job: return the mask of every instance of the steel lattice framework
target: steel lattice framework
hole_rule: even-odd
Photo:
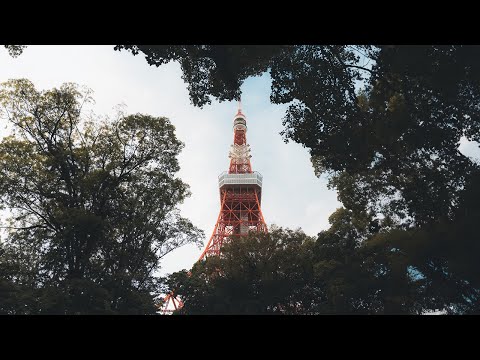
[[[233,239],[237,236],[242,236],[247,235],[249,231],[262,232],[266,232],[267,229],[261,209],[261,200],[262,178],[260,174],[252,171],[250,160],[250,148],[246,140],[246,131],[247,133],[246,118],[239,107],[238,111],[234,118],[234,131],[233,144],[229,154],[230,160],[230,164],[228,174],[224,173],[219,176],[220,205],[220,212],[211,237],[200,259],[206,256],[219,255],[223,244],[227,239]]]
[[[232,241],[237,237],[247,235],[250,231],[259,232],[267,232],[267,227],[261,209],[262,177],[260,173],[252,171],[250,159],[250,147],[247,143],[246,138],[247,127],[245,115],[241,112],[240,101],[238,111],[235,116],[233,129],[234,133],[233,144],[229,153],[230,163],[228,172],[222,173],[219,177],[220,211],[212,234],[198,261],[210,256],[220,256],[223,244],[227,241]],[[184,303],[171,292],[164,298],[162,308],[163,313],[171,312],[182,307]],[[175,309],[168,309],[171,303]]]

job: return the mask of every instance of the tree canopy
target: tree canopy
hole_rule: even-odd
[[[173,60],[180,63],[193,105],[202,107],[214,98],[220,101],[237,99],[240,94],[240,87],[246,78],[268,72],[272,80],[271,103],[289,105],[283,121],[285,141],[294,141],[308,148],[315,174],[326,173],[345,208],[332,215],[332,228],[320,233],[314,247],[313,278],[308,294],[317,294],[316,304],[302,311],[321,313],[418,313],[439,309],[454,313],[478,312],[478,266],[470,254],[478,253],[475,222],[478,217],[477,192],[480,164],[459,151],[460,140],[480,141],[480,46],[352,46],[330,45],[258,46],[202,45],[170,46],[118,45],[116,49],[145,54],[148,64],[158,66]],[[213,305],[220,301],[214,296],[224,284],[210,279],[204,289],[213,299]],[[214,276],[206,261],[198,276]],[[212,269],[228,267],[227,257],[210,261],[222,263]],[[226,284],[235,278],[229,273],[220,272],[219,279],[227,276]],[[251,300],[256,290],[248,288],[245,296]],[[257,311],[269,311],[263,303]],[[235,312],[244,310],[232,305]],[[255,269],[260,277],[263,269]]]
[[[189,194],[188,186],[174,175],[179,169],[177,156],[184,145],[175,137],[175,129],[168,119],[141,114],[127,115],[121,114],[114,120],[88,120],[81,107],[91,99],[90,93],[69,82],[52,90],[38,91],[29,80],[12,80],[0,85],[0,103],[3,107],[2,116],[10,121],[15,131],[0,142],[0,198],[4,208],[11,211],[7,224],[8,234],[6,241],[0,244],[0,313],[32,314],[155,313],[155,300],[160,290],[158,271],[162,257],[182,245],[191,242],[199,243],[202,233],[186,219],[181,217],[177,207]]]
[[[273,314],[296,315],[319,314],[421,314],[440,311],[450,314],[480,314],[480,267],[477,260],[479,249],[476,223],[480,215],[479,190],[470,188],[469,200],[473,207],[465,204],[466,211],[455,220],[406,230],[391,227],[388,219],[379,221],[370,214],[360,214],[344,208],[337,209],[330,217],[330,228],[319,233],[316,238],[309,237],[300,230],[295,231],[272,227],[268,235],[251,233],[248,237],[235,239],[223,246],[221,256],[211,257],[196,264],[190,272],[184,271],[171,274],[166,283],[185,304],[178,314]]]
[[[184,314],[264,314],[273,313],[282,314],[299,313],[310,309],[313,298],[305,298],[305,287],[309,285],[312,275],[311,248],[314,240],[299,231],[284,230],[280,228],[275,228],[268,234],[255,234],[248,237],[238,238],[223,246],[221,256],[210,257],[203,261],[196,263],[190,273],[183,271],[171,275],[168,279],[167,284],[186,304],[180,312]]]
[[[285,141],[293,140],[308,148],[316,174],[329,173],[330,185],[339,192],[339,198],[347,208],[364,210],[391,217],[400,227],[432,223],[442,218],[452,218],[465,184],[479,165],[458,151],[461,137],[478,142],[480,135],[479,104],[480,96],[480,47],[455,45],[391,45],[385,46],[353,45],[116,45],[115,50],[126,50],[135,55],[143,53],[149,65],[160,66],[171,61],[179,61],[193,105],[202,107],[214,98],[220,101],[239,99],[241,84],[249,77],[268,72],[272,80],[270,99],[275,104],[290,104],[282,123],[286,126],[282,132]],[[5,45],[12,56],[18,56],[23,50],[23,45]]]
[[[480,46],[359,46],[313,45],[283,46],[172,45],[168,46],[118,45],[117,50],[125,49],[135,54],[144,53],[148,64],[158,66],[173,60],[180,63],[192,103],[198,107],[210,103],[212,97],[221,101],[239,98],[241,85],[245,79],[268,71],[272,80],[271,102],[277,104],[290,104],[283,120],[285,141],[292,140],[308,147],[316,174],[330,173],[331,185],[339,191],[339,198],[348,209],[371,210],[395,220],[398,224],[409,225],[432,223],[441,218],[452,218],[465,184],[479,165],[458,151],[461,137],[478,142],[480,135]]]
[[[440,310],[453,314],[480,313],[480,273],[477,223],[480,218],[480,163],[459,152],[460,140],[480,141],[480,46],[443,45],[421,46],[274,45],[270,46],[190,45],[117,45],[115,49],[145,55],[148,64],[157,66],[178,60],[193,104],[201,107],[216,99],[222,102],[239,98],[242,83],[249,77],[269,72],[272,82],[270,99],[273,104],[288,104],[282,135],[285,141],[295,141],[308,149],[316,176],[326,173],[343,206],[330,217],[331,227],[312,238],[300,232],[274,227],[269,234],[256,234],[227,244],[220,255],[195,264],[190,277],[186,271],[172,274],[166,283],[186,302],[181,313],[296,314],[351,313],[362,314],[416,314]],[[17,132],[0,143],[0,197],[13,212],[8,241],[0,247],[0,296],[0,311],[23,313],[98,313],[153,312],[153,297],[161,286],[154,274],[161,256],[180,245],[198,238],[199,231],[179,216],[176,205],[189,195],[187,186],[173,175],[179,169],[176,158],[181,147],[168,120],[139,114],[121,117],[113,122],[81,121],[81,104],[89,98],[70,83],[48,92],[38,92],[29,81],[24,80],[5,83],[0,93],[0,101]],[[24,51],[22,46],[11,45],[6,47],[13,57]]]

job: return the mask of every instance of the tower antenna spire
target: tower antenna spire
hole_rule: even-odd
[[[241,95],[238,101],[238,113],[241,113]]]

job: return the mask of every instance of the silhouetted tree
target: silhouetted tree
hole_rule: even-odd
[[[91,100],[88,92],[82,91],[74,84],[65,84],[59,89],[37,91],[29,80],[13,80],[0,85],[0,103],[3,107],[3,117],[8,119],[14,127],[14,133],[4,138],[0,144],[0,197],[5,208],[10,210],[7,241],[1,245],[0,266],[0,312],[7,313],[63,314],[122,313],[155,313],[154,300],[159,290],[157,272],[160,259],[166,254],[184,244],[200,240],[201,232],[179,214],[177,207],[189,194],[188,186],[174,175],[179,169],[177,156],[184,145],[175,136],[175,129],[168,119],[139,114],[119,117],[112,121],[86,120],[82,110],[83,103]]]
[[[253,234],[245,238],[236,238],[223,248],[221,256],[209,258],[196,264],[189,274],[185,271],[172,274],[165,283],[186,303],[179,314],[420,314],[437,311],[453,314],[480,313],[480,266],[476,258],[480,248],[477,232],[480,205],[479,190],[468,186],[470,206],[462,204],[468,215],[460,214],[455,219],[405,230],[392,227],[390,218],[376,219],[371,212],[362,214],[343,208],[338,209],[330,217],[330,228],[319,233],[315,241],[301,232],[274,228],[267,234]]]
[[[442,310],[452,313],[478,313],[480,309],[480,270],[475,257],[478,252],[478,237],[480,165],[458,151],[461,137],[474,141],[480,141],[480,46],[338,46],[334,45],[262,46],[178,45],[160,46],[118,45],[117,50],[126,49],[134,54],[144,53],[149,64],[159,66],[172,60],[180,62],[193,105],[203,106],[215,98],[221,101],[238,99],[243,80],[269,71],[272,81],[271,103],[290,105],[283,120],[285,141],[292,140],[308,147],[315,174],[329,174],[330,186],[337,190],[344,207],[330,216],[331,228],[320,233],[316,241],[288,241],[301,236],[284,230],[235,242],[225,248],[225,256],[197,264],[190,278],[184,272],[173,275],[168,282],[185,298],[185,312],[196,313],[420,313],[431,310]],[[301,263],[304,279],[300,280],[298,269],[292,271],[292,283],[285,282],[284,272],[270,269],[257,262],[275,253]],[[33,273],[36,262],[27,257],[30,251],[24,250],[23,257],[15,256],[6,247],[4,257],[11,260],[0,271],[12,271],[23,260],[20,273]],[[11,294],[29,281],[21,283],[8,277],[0,285],[0,291]],[[301,251],[294,258],[281,242],[297,244]],[[275,275],[272,287],[267,292],[262,284],[272,271]],[[50,288],[44,287],[44,299],[59,298]],[[251,255],[249,248],[258,250],[263,255]],[[17,170],[23,172],[33,167],[29,164]],[[13,307],[15,302],[7,301],[5,307]],[[283,284],[286,292],[282,293],[278,284]],[[235,253],[238,258],[230,258],[229,252]]]
[[[441,218],[452,219],[467,178],[479,166],[458,151],[459,142],[462,136],[478,142],[480,136],[479,103],[480,99],[480,46],[336,46],[330,45],[264,46],[190,45],[161,46],[119,45],[116,50],[126,49],[135,54],[144,53],[149,64],[158,66],[173,60],[180,62],[193,104],[202,106],[210,102],[210,96],[222,101],[238,98],[241,85],[246,78],[268,71],[272,79],[271,103],[290,104],[283,122],[285,126],[283,134],[286,141],[293,140],[309,148],[316,173],[328,172],[331,176],[331,185],[339,191],[340,198],[346,207],[360,211],[369,210],[389,216],[397,223],[405,226],[432,223]]]
[[[249,237],[237,238],[224,246],[221,257],[210,257],[194,265],[190,276],[184,271],[172,274],[167,281],[169,285],[186,304],[180,313],[189,314],[266,314],[271,313],[284,314],[307,313],[315,299],[314,294],[306,291],[313,276],[312,260],[311,262],[313,240],[302,232],[272,228],[269,234],[253,234]]]

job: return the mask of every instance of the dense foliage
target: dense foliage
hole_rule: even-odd
[[[221,257],[211,257],[196,264],[190,272],[183,271],[172,274],[166,282],[186,304],[178,314],[421,314],[435,312],[454,314],[480,314],[480,266],[478,262],[479,245],[476,224],[480,216],[480,193],[477,188],[472,190],[464,208],[465,212],[454,221],[446,221],[434,225],[405,230],[389,227],[388,220],[378,221],[368,214],[356,214],[344,208],[340,208],[330,216],[331,228],[319,233],[316,239],[306,236],[303,232],[272,228],[269,234],[252,234],[248,237],[233,241],[224,246]]]
[[[451,313],[480,313],[480,267],[476,259],[480,250],[476,226],[480,218],[480,164],[459,151],[460,139],[480,141],[480,47],[455,45],[412,46],[276,45],[269,46],[187,45],[119,45],[114,48],[145,55],[148,64],[159,66],[173,60],[180,63],[192,103],[201,107],[216,99],[220,101],[238,99],[243,81],[268,71],[272,81],[271,103],[290,105],[283,119],[285,141],[296,141],[309,150],[316,175],[327,174],[344,207],[330,216],[331,227],[313,239],[300,232],[275,228],[267,235],[255,235],[226,245],[222,257],[208,259],[195,265],[190,276],[185,272],[173,274],[167,282],[186,303],[183,313],[254,313],[315,314],[322,313],[415,314],[439,310]],[[8,138],[3,141],[0,162],[5,180],[0,179],[0,196],[19,212],[11,225],[20,228],[11,233],[9,242],[2,250],[0,290],[18,297],[6,296],[4,309],[19,304],[60,304],[57,282],[44,281],[64,276],[62,284],[68,284],[77,259],[61,268],[50,267],[52,255],[70,248],[57,247],[73,232],[76,240],[88,235],[81,224],[88,223],[87,229],[101,228],[94,234],[104,234],[111,209],[118,217],[129,218],[118,203],[117,185],[107,181],[114,206],[104,213],[93,213],[103,219],[100,225],[70,204],[80,204],[74,194],[83,194],[87,204],[97,201],[94,189],[105,182],[100,175],[89,175],[87,184],[79,182],[83,162],[98,163],[105,156],[116,165],[108,169],[116,180],[123,166],[130,166],[107,140],[100,141],[93,160],[82,160],[86,151],[78,138],[72,151],[67,134],[77,134],[68,115],[61,127],[48,119],[63,108],[55,102],[57,92],[51,92],[47,107],[40,102],[37,112],[24,115],[22,121],[35,125],[36,137],[17,119],[16,126],[24,134],[22,139]],[[119,312],[111,297],[126,299],[100,277],[87,284],[79,285],[77,277],[69,286],[73,295],[80,285],[82,296],[89,293],[93,308],[104,308],[104,303]],[[117,124],[128,124],[129,134],[158,127],[158,119],[139,115],[124,118]],[[17,99],[8,110],[13,119],[22,102],[41,98],[24,81],[25,94],[36,94],[23,99],[19,91],[3,90],[2,101]],[[84,137],[90,139],[92,149],[97,146],[96,133],[114,134],[113,128],[91,122],[85,125]],[[187,222],[177,220],[172,236],[195,231]],[[51,133],[64,134],[53,153]],[[50,212],[37,214],[26,206],[32,202]],[[169,163],[179,151],[158,153]],[[185,188],[178,182],[179,194],[171,208],[185,196]],[[79,259],[77,266],[83,275],[92,270]],[[137,227],[118,227],[115,238]],[[48,197],[38,191],[31,196],[31,179]],[[19,55],[24,48],[7,46],[12,55]],[[137,288],[150,295],[155,285]],[[76,164],[70,180],[64,173],[70,171],[72,162]],[[56,233],[52,226],[58,223],[66,229]],[[127,266],[115,256],[110,263]],[[19,156],[6,159],[12,148]],[[64,189],[53,195],[52,185]],[[78,294],[68,299],[82,299],[78,304],[86,302]],[[137,186],[148,180],[139,176]],[[36,163],[49,170],[42,173]]]
[[[180,62],[193,104],[203,106],[213,97],[221,101],[237,98],[240,93],[240,86],[246,78],[269,71],[272,81],[271,102],[290,104],[284,119],[284,139],[298,142],[309,149],[316,173],[329,172],[332,186],[339,191],[340,199],[347,208],[357,211],[370,211],[390,217],[400,225],[428,224],[443,218],[452,219],[466,182],[479,166],[457,150],[462,137],[478,142],[480,136],[480,46],[339,46],[335,45],[259,46],[188,45],[164,46],[120,45],[115,49],[126,49],[135,54],[144,53],[149,64],[158,66],[172,60]]]
[[[145,54],[148,64],[158,66],[173,60],[179,62],[194,105],[203,106],[215,98],[221,101],[239,98],[241,85],[246,78],[269,72],[272,82],[271,102],[290,105],[283,120],[285,141],[294,140],[309,149],[314,170],[317,175],[326,173],[345,208],[332,215],[332,228],[320,233],[313,247],[313,284],[302,284],[299,289],[309,289],[305,294],[316,297],[315,305],[298,307],[304,312],[387,313],[420,313],[431,310],[464,313],[479,311],[479,268],[474,259],[479,250],[475,224],[480,219],[478,195],[480,164],[458,151],[461,138],[479,142],[480,136],[480,46],[427,46],[354,46],[332,45],[258,46],[202,45],[155,46],[120,45],[116,49]],[[215,305],[221,300],[215,295],[226,282],[231,289],[237,280],[228,272],[219,271],[219,280],[206,280],[208,293]],[[209,260],[195,268],[208,279],[215,274],[214,269],[232,266],[227,257]],[[255,312],[280,311],[278,307],[257,303]],[[265,275],[263,266],[255,269],[259,278]],[[232,312],[246,312],[240,307],[231,305]],[[215,308],[202,305],[206,312],[216,312]],[[248,246],[240,242],[244,252],[248,252]],[[187,301],[199,302],[185,294]],[[249,287],[247,295],[258,291]],[[281,243],[291,236],[283,234]],[[283,299],[278,302],[288,310]]]
[[[308,285],[312,274],[310,254],[313,240],[301,232],[288,231],[281,229],[275,229],[269,235],[259,234],[250,237],[238,238],[222,247],[222,257],[210,257],[203,261],[196,263],[190,274],[185,271],[175,273],[169,277],[168,284],[183,301],[186,305],[181,312],[187,314],[252,314],[275,313],[294,313],[310,306],[303,297],[305,293],[304,287]]]
[[[14,133],[0,141],[0,198],[4,209],[10,210],[7,224],[8,234],[6,241],[0,244],[0,313],[30,314],[155,313],[154,303],[159,290],[159,281],[156,275],[161,257],[184,244],[199,241],[200,231],[180,215],[177,206],[189,195],[188,186],[174,175],[179,169],[177,156],[184,145],[176,138],[174,127],[168,119],[139,114],[119,117],[112,121],[87,120],[81,106],[91,100],[88,92],[82,91],[75,84],[65,84],[59,89],[37,91],[29,80],[12,80],[1,85],[0,100],[3,109],[2,118],[13,125]]]

